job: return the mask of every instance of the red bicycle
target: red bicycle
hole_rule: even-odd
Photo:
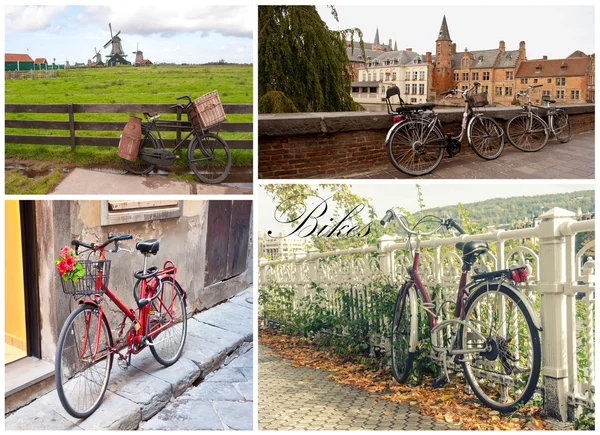
[[[150,240],[136,243],[136,248],[144,257],[144,268],[133,274],[137,280],[132,292],[138,308],[130,309],[108,288],[111,260],[104,259],[106,252],[120,252],[119,242],[134,238],[131,234],[116,235],[109,232],[108,240],[101,244],[93,244],[75,240],[71,242],[75,249],[75,255],[79,255],[79,248],[83,247],[88,254],[87,259],[78,261],[86,274],[75,282],[68,280],[61,280],[64,292],[71,295],[78,301],[79,305],[68,317],[59,336],[55,361],[55,378],[58,396],[65,410],[75,418],[85,418],[91,415],[100,405],[107,388],[114,355],[118,357],[119,366],[126,368],[131,364],[131,354],[137,354],[147,346],[157,361],[166,367],[174,364],[182,355],[187,333],[186,294],[176,279],[177,269],[171,260],[166,261],[162,269],[147,266],[147,258],[159,251],[159,240]],[[114,340],[109,322],[102,305],[106,296],[125,314],[119,328],[118,337]],[[114,249],[106,250],[113,243]],[[95,254],[98,259],[90,259]]]

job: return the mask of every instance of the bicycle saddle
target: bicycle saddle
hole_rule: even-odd
[[[146,254],[155,254],[158,252],[159,248],[159,241],[155,239],[145,241],[136,243],[136,249],[140,251],[141,253]]]
[[[462,242],[459,242],[455,245],[458,251],[463,251],[463,257],[471,255],[480,255],[488,252],[489,248],[487,242],[483,241],[471,241],[466,243]]]

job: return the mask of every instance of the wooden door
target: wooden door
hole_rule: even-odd
[[[205,286],[207,286],[234,277],[244,272],[247,267],[247,254],[250,225],[250,217],[252,206],[252,201],[215,201],[211,200],[209,204],[207,229]]]

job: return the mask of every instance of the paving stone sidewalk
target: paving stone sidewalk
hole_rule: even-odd
[[[450,426],[444,422],[440,422],[419,413],[417,407],[404,403],[396,403],[380,400],[381,395],[342,385],[329,378],[330,372],[303,367],[292,367],[291,363],[283,360],[263,345],[259,345],[259,400],[258,417],[260,430],[456,430],[458,426]]]
[[[573,136],[570,142],[563,144],[551,138],[543,149],[537,152],[528,153],[520,151],[506,141],[502,156],[494,160],[486,161],[477,156],[471,150],[463,151],[459,155],[452,158],[444,157],[439,166],[430,174],[420,177],[414,177],[401,173],[390,163],[384,166],[378,166],[367,172],[349,174],[340,178],[387,179],[412,179],[416,178],[433,179],[595,179],[595,132],[588,132]]]
[[[200,423],[203,418],[213,422],[218,420],[222,425],[213,424],[211,429],[252,429],[252,394],[252,359],[253,319],[253,288],[249,288],[225,302],[188,319],[188,333],[184,352],[180,360],[171,367],[164,367],[155,361],[148,349],[132,357],[132,366],[122,371],[115,362],[112,369],[107,392],[101,405],[95,413],[83,420],[74,418],[64,411],[55,390],[5,417],[5,430],[107,430],[157,429],[167,409],[180,408],[173,414],[178,420],[170,425],[169,429],[177,429],[176,424],[180,424],[182,429],[204,429],[205,427],[191,427],[194,422]],[[205,406],[189,407],[187,413],[190,417],[186,424],[184,418],[186,412],[184,402],[189,405],[204,402]],[[218,394],[220,385],[229,391],[229,395]],[[231,388],[240,395],[236,397]]]

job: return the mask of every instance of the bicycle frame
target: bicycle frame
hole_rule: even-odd
[[[149,125],[147,136],[150,132],[154,131],[157,133],[161,148],[165,150],[165,146],[160,131],[159,126],[166,127],[181,127],[177,123],[173,123],[170,121],[158,121],[154,120],[147,122],[148,127]],[[199,135],[196,131],[192,129],[181,141],[176,144],[173,150],[174,153],[178,151],[189,138],[194,135]]]
[[[121,359],[126,359],[132,354],[137,354],[147,346],[142,339],[153,338],[173,324],[173,319],[156,329],[152,330],[149,334],[145,334],[149,327],[148,320],[152,304],[148,304],[138,309],[139,313],[136,317],[135,310],[129,308],[107,287],[102,284],[102,271],[99,271],[96,281],[96,291],[103,290],[102,294],[83,299],[80,303],[84,304],[88,303],[96,306],[99,312],[94,349],[92,356],[92,363],[96,363],[107,357],[108,353],[98,358],[98,350],[100,339],[100,333],[102,329],[102,319],[105,315],[101,302],[104,294],[123,312],[124,316],[118,338],[114,343],[114,347],[109,349],[109,353],[117,353]],[[176,282],[176,268],[172,260],[167,260],[160,271],[150,278],[140,280],[140,299],[148,298],[156,287],[149,286],[149,281],[157,281],[168,276]],[[128,332],[127,340],[122,339],[127,318],[134,323],[135,336],[131,336]],[[118,347],[127,341],[127,350],[125,355],[120,354]],[[82,349],[82,353],[86,349],[89,327],[88,323]],[[101,248],[99,260],[105,260],[106,248]],[[83,358],[84,352],[79,356]],[[113,335],[109,328],[109,334]],[[89,319],[85,319],[87,324]],[[174,301],[171,302],[171,308]]]
[[[418,295],[422,300],[423,310],[427,313],[432,340],[432,348],[437,352],[443,352],[446,350],[448,355],[462,355],[470,353],[479,353],[488,349],[488,346],[480,348],[460,349],[454,349],[457,336],[455,335],[452,342],[448,348],[439,347],[434,339],[436,332],[441,329],[451,324],[463,325],[485,342],[487,338],[473,328],[474,327],[465,321],[465,299],[467,284],[467,271],[462,269],[457,296],[453,319],[448,319],[438,323],[435,313],[432,311],[433,304],[418,273],[418,268],[420,253],[420,237],[417,237],[417,243],[413,259],[413,264],[410,273],[410,277],[403,287],[404,292],[402,304],[404,309],[405,301],[409,290],[412,285],[418,290]]]

